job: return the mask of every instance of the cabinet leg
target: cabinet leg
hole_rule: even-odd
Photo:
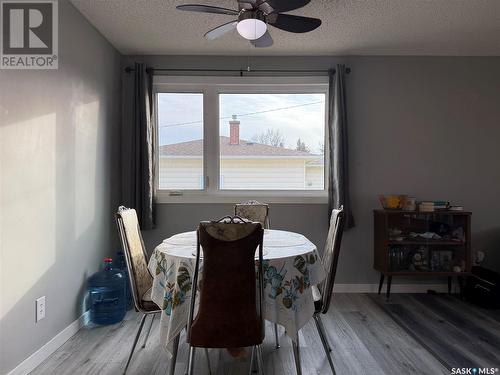
[[[460,299],[463,299],[464,280],[462,276],[457,276],[457,278],[459,286]]]
[[[379,284],[378,291],[379,296],[380,294],[383,286],[384,280],[384,274],[381,274]]]
[[[452,276],[448,276],[448,294],[451,295],[452,289]]]
[[[388,276],[387,279],[387,285],[386,296],[386,300],[388,301],[390,297],[390,293],[392,278],[392,276]]]

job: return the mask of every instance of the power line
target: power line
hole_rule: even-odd
[[[266,113],[289,109],[307,106],[323,103],[325,101],[318,101],[316,102],[307,103],[296,105],[276,108],[262,111],[251,112],[247,113],[239,114],[235,115],[238,117],[242,117],[249,116]],[[160,125],[159,128],[166,128],[187,125],[198,124],[204,122],[201,120],[197,121],[178,123],[164,125]],[[227,116],[223,117],[220,117],[219,120],[227,119],[231,119],[233,116]]]

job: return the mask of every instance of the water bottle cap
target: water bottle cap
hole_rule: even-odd
[[[107,263],[111,263],[113,261],[112,258],[106,257],[105,259],[104,257],[104,262]]]

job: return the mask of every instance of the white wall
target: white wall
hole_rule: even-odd
[[[118,249],[112,213],[119,202],[119,165],[120,55],[67,1],[59,1],[59,69],[52,71],[20,70],[0,71],[0,289],[0,373],[5,374],[46,343],[83,313],[84,284],[88,276],[97,270],[103,257],[114,253]],[[46,318],[35,324],[35,298],[46,295]]]
[[[353,71],[347,78],[347,100],[349,121],[351,190],[356,227],[346,233],[340,258],[338,280],[343,283],[376,283],[379,275],[373,270],[373,209],[379,206],[377,195],[381,193],[407,193],[422,199],[447,199],[472,211],[473,248],[487,251],[487,265],[500,271],[500,166],[500,58],[496,57],[306,57],[251,57],[250,69],[325,69],[337,63],[346,63]],[[198,221],[231,213],[231,204],[159,204],[158,209],[158,229],[145,233],[145,240],[151,248],[163,238],[180,230],[192,230]],[[327,207],[322,205],[280,204],[271,206],[271,223],[273,227],[300,231],[320,246],[324,243],[327,220]],[[142,60],[153,66],[163,68],[181,68],[246,69],[248,62],[247,57],[209,56],[133,56],[124,58],[124,66],[135,60]]]

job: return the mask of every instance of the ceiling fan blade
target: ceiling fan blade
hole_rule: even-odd
[[[239,9],[252,10],[257,7],[257,0],[238,0]]]
[[[238,3],[240,11],[241,10],[243,9],[248,10],[253,10],[253,8],[252,4],[248,3]]]
[[[284,14],[278,14],[274,20],[269,20],[268,18],[268,23],[275,27],[289,32],[298,33],[302,33],[309,32],[319,27],[322,23],[320,19],[299,16]]]
[[[211,40],[213,40],[219,37],[236,28],[237,22],[237,20],[234,20],[219,26],[209,31],[204,35],[206,39]]]
[[[263,36],[256,40],[251,40],[250,43],[256,47],[258,48],[262,48],[269,47],[272,45],[273,45],[273,40],[268,30]]]
[[[239,12],[235,10],[224,8],[213,6],[203,5],[189,4],[187,5],[180,5],[176,7],[178,10],[187,11],[218,14],[234,15],[238,15]]]
[[[270,6],[274,11],[276,13],[286,12],[301,8],[308,4],[312,0],[267,0],[262,2],[259,6],[259,8],[263,8],[270,9],[266,6]],[[265,10],[266,9],[260,9]]]

